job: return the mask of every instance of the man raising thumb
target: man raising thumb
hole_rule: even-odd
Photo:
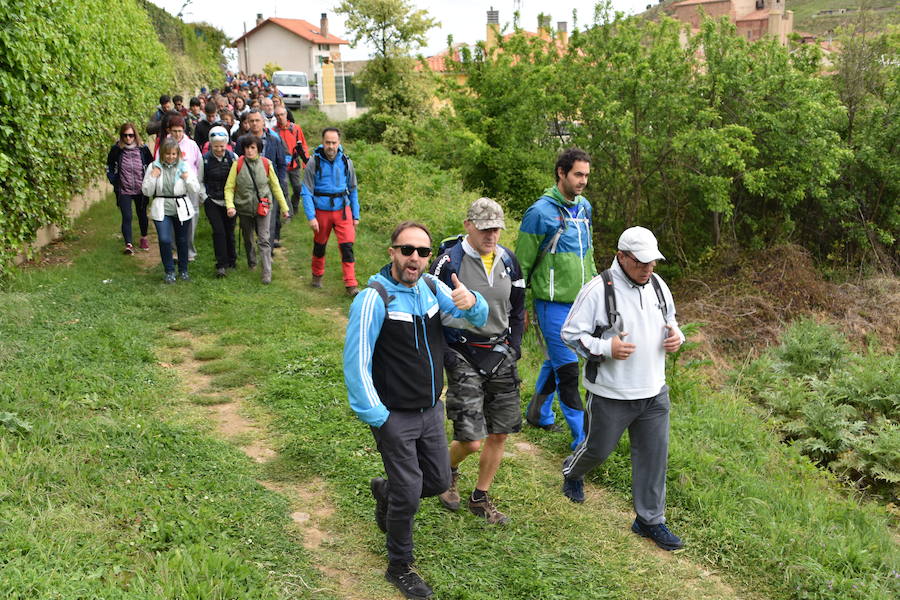
[[[453,289],[451,293],[451,297],[456,307],[462,310],[467,310],[475,304],[476,300],[475,296],[468,289],[458,278],[455,272],[451,276],[451,281],[453,285]]]

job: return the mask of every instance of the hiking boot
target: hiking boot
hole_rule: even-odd
[[[659,547],[667,551],[676,551],[684,548],[684,544],[682,540],[668,529],[664,523],[653,525],[642,524],[636,517],[631,527],[633,532],[645,538],[650,538]]]
[[[346,286],[346,292],[349,297],[352,298],[359,294],[359,288],[356,286]]]
[[[408,565],[395,566],[389,566],[385,574],[385,579],[399,589],[405,597],[410,600],[427,600],[433,596],[433,591],[415,571]]]
[[[312,275],[311,284],[312,287],[317,288],[321,288],[322,286],[322,280],[323,276]]]
[[[280,248],[281,246],[280,239],[276,239],[272,241],[272,248]]]
[[[180,273],[180,277],[182,281],[190,281],[190,277],[187,271]]]
[[[149,249],[149,242],[147,237],[145,236],[144,236],[140,238],[139,246],[141,250],[148,251]]]
[[[176,281],[176,276],[174,272],[170,273],[165,273],[164,283],[169,284],[174,284]]]
[[[583,487],[583,480],[580,479],[564,477],[562,488],[563,494],[573,502],[578,503],[583,503],[585,499]]]
[[[496,509],[487,493],[485,493],[482,499],[477,501],[470,497],[468,503],[469,511],[476,516],[483,518],[490,524],[505,525],[509,521],[508,517]]]
[[[125,246],[123,253],[126,255],[134,255],[134,249],[132,244],[128,242]]]
[[[387,502],[387,481],[380,477],[375,477],[370,480],[370,488],[373,496],[376,502],[375,511],[375,517],[376,523],[382,532],[386,532]]]
[[[452,512],[458,511],[460,507],[460,503],[461,499],[458,490],[458,484],[459,474],[458,470],[451,470],[451,484],[448,490],[442,493],[438,496],[440,503],[448,510]]]
[[[271,275],[265,275],[267,276],[262,276],[261,281],[263,285],[267,285],[271,284],[272,279]]]
[[[224,278],[227,276],[225,267],[220,267],[216,269],[216,277],[219,278]]]

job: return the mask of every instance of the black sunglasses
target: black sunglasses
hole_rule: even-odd
[[[393,245],[392,248],[395,249],[399,249],[403,256],[411,256],[415,250],[418,254],[418,255],[423,258],[430,256],[432,251],[430,247],[415,247],[411,245]]]
[[[122,137],[135,137],[135,134],[133,133],[124,133],[123,132]]]

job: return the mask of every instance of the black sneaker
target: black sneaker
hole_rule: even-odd
[[[583,503],[585,499],[583,487],[583,480],[579,479],[564,477],[562,489],[565,496],[569,498],[572,502],[579,503]]]
[[[385,579],[399,589],[407,599],[414,600],[427,600],[433,596],[433,591],[415,571],[408,565],[404,565],[397,568],[392,566],[388,568],[385,574]]]
[[[635,519],[631,528],[633,532],[645,538],[649,538],[661,548],[668,551],[677,551],[684,548],[684,544],[682,540],[668,529],[664,523],[653,525],[642,524],[638,519]]]
[[[370,487],[372,494],[376,501],[375,512],[375,519],[378,526],[382,532],[386,532],[387,498],[387,481],[380,477],[370,479]]]

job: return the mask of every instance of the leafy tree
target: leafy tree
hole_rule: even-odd
[[[518,29],[511,37],[499,40],[496,47],[488,48],[482,43],[472,49],[462,47],[458,53],[459,61],[448,61],[452,71],[464,77],[465,84],[448,77],[440,90],[450,103],[443,113],[428,123],[422,150],[445,166],[460,168],[467,186],[483,190],[492,197],[503,200],[515,212],[523,212],[534,200],[543,188],[552,183],[552,165],[561,139],[551,134],[551,127],[557,126],[554,106],[559,102],[548,83],[554,64],[559,60],[558,49],[553,41],[530,36]]]
[[[827,233],[815,246],[821,254],[835,261],[858,262],[861,267],[873,266],[886,272],[900,270],[900,131],[900,36],[900,27],[877,35],[869,32],[866,11],[862,11],[856,23],[840,33],[841,52],[835,63],[836,70],[831,80],[847,109],[847,119],[842,135],[854,154],[832,191],[833,201],[822,215],[822,229]]]
[[[52,224],[66,225],[68,199],[92,179],[102,175],[108,142],[115,138],[115,128],[127,119],[141,126],[161,91],[172,85],[173,69],[169,55],[159,42],[143,10],[132,0],[110,4],[101,0],[85,0],[75,3],[42,2],[38,0],[21,0],[13,4],[0,4],[0,31],[0,219],[0,271],[41,226]]]
[[[275,63],[270,61],[265,64],[263,68],[263,72],[270,81],[272,79],[274,72],[282,70],[281,66]]]
[[[405,0],[343,0],[336,10],[347,17],[346,26],[352,35],[352,46],[364,41],[375,49],[375,54],[357,78],[358,84],[366,90],[370,110],[365,119],[373,124],[375,133],[394,151],[400,152],[409,150],[412,144],[415,125],[423,116],[428,114],[430,93],[428,74],[415,70],[416,61],[409,54],[426,43],[426,33],[437,24],[424,10],[416,10]]]

